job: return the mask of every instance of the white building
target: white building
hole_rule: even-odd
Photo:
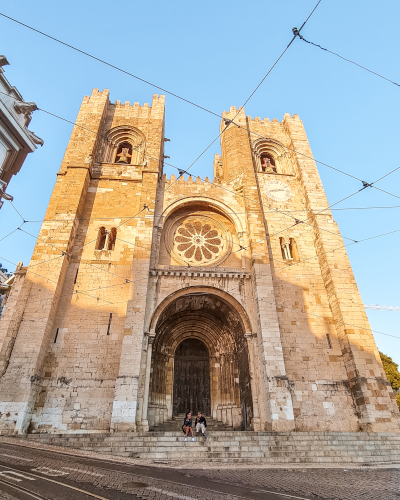
[[[2,199],[4,199],[12,201],[13,197],[5,192],[11,177],[19,172],[26,157],[29,153],[34,152],[38,145],[43,145],[43,140],[27,128],[31,120],[31,113],[37,109],[36,103],[30,102],[25,102],[17,89],[8,82],[4,75],[4,66],[9,64],[5,56],[0,56],[0,209],[3,203]]]

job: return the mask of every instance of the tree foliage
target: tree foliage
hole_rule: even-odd
[[[386,374],[388,380],[392,386],[393,390],[398,391],[400,388],[400,374],[398,370],[398,365],[388,356],[380,352],[379,352],[382,362],[384,370]],[[396,401],[400,410],[400,391],[396,396]]]
[[[400,374],[398,370],[398,365],[388,356],[380,352],[379,352],[382,362],[384,370],[386,374],[387,378],[391,385],[394,390],[400,389]]]

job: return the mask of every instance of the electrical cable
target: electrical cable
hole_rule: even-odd
[[[289,150],[301,155],[318,163],[328,167],[332,169],[357,180],[363,183],[364,187],[373,187],[394,197],[399,198],[398,196],[373,186],[374,183],[367,183],[358,178],[354,176],[329,165],[290,148],[282,144],[282,146]],[[224,130],[196,159],[188,168],[186,171],[184,171],[173,165],[166,162],[163,162],[167,165],[178,170],[181,173],[178,179],[170,184],[167,189],[169,189],[174,182],[177,182],[180,176],[187,172],[196,162],[222,134],[226,130]],[[71,121],[54,114],[46,111],[39,108],[39,110],[43,111],[62,120],[79,127],[92,133],[108,140],[106,136],[103,135],[81,126]],[[252,131],[249,132],[252,134],[267,139],[272,142],[279,144],[279,142],[261,135]],[[143,155],[156,160],[156,161],[160,161],[160,159],[152,156],[142,152]],[[124,224],[141,213],[143,209],[142,210],[121,224],[120,225]],[[232,191],[227,189],[220,185],[217,186],[227,191],[237,195],[239,194]],[[400,168],[398,167],[384,176],[385,177],[389,175]],[[243,127],[233,122],[235,125],[244,130],[248,130]],[[4,92],[0,92],[1,93],[13,97],[9,94],[5,94]],[[155,200],[154,200],[149,204],[152,205]],[[216,185],[215,183],[210,182],[210,184]],[[253,199],[254,203],[260,203],[254,200]],[[140,151],[136,148],[132,148],[138,151]],[[237,116],[240,111],[240,109],[236,115]],[[17,102],[23,102],[22,100]]]
[[[125,73],[137,79],[153,86],[167,93],[185,101],[210,113],[219,117],[219,115],[205,108],[194,103],[175,94],[155,85],[132,74],[115,66],[85,52],[61,41],[29,26],[1,13],[0,15],[28,28],[41,34],[73,49],[84,54],[105,64],[116,69]],[[395,84],[395,85],[400,86],[400,85],[368,69],[354,62],[343,57],[320,46],[306,40],[300,35],[300,31],[304,26],[315,10],[318,6],[321,0],[319,1],[309,16],[295,35],[292,40],[281,55],[261,81],[256,88],[245,102],[243,106],[239,110],[236,116],[238,115],[241,110],[244,106],[251,98],[262,84],[263,82],[278,62],[283,55],[293,42],[297,35],[298,36],[305,41],[312,44],[317,46],[324,50],[329,52],[364,69],[383,78],[388,81]],[[203,153],[197,157],[194,163],[205,153],[217,139],[215,139],[206,149]],[[390,195],[397,197],[397,196],[377,188],[378,189]],[[17,212],[20,216],[25,223],[25,221],[19,213],[17,210]],[[6,259],[3,259],[8,262],[14,264]],[[192,165],[184,172],[186,173]],[[350,175],[348,173],[342,172],[346,175]],[[14,232],[21,228],[18,228],[12,232]],[[368,239],[360,240],[361,241],[365,241]],[[375,332],[378,333],[385,334],[381,332]],[[216,138],[219,138],[221,134]],[[371,237],[370,240],[375,237]],[[384,233],[387,234],[392,234],[390,233]],[[398,336],[394,338],[399,338]],[[64,118],[58,117],[62,119]],[[52,115],[55,116],[57,115]],[[232,121],[234,124],[233,120]],[[141,211],[140,213],[144,210]],[[25,233],[28,234],[30,233]],[[375,236],[378,237],[380,236]],[[32,273],[35,274],[37,273]],[[82,292],[77,292],[80,293]],[[354,326],[356,325],[351,325]]]
[[[333,206],[329,207],[332,211],[361,210],[384,209],[395,209],[400,208],[400,204],[399,206],[381,206],[359,207],[330,208]],[[129,218],[132,216],[127,214],[127,216],[105,217],[92,217],[94,218],[87,217],[72,219],[63,219],[63,221],[82,221],[111,220]],[[225,212],[226,215],[245,215],[255,213],[261,213],[261,210],[256,211],[252,211],[242,212]],[[302,209],[290,210],[282,209],[282,212],[293,213],[306,212],[310,211],[307,209]],[[28,220],[24,223],[40,223],[44,221],[44,219],[39,220]],[[60,219],[46,219],[46,222],[50,222],[55,221],[59,223]],[[275,210],[265,210],[264,213],[275,213]],[[155,213],[154,216],[162,216],[162,213]],[[313,215],[319,215],[319,212],[317,212]],[[316,210],[322,210],[321,208]]]
[[[34,272],[27,269],[27,273],[29,272],[44,279],[53,283],[58,284],[58,282]],[[113,303],[105,300],[97,298],[83,292],[78,292],[78,291],[75,293],[81,293],[95,299],[110,303],[111,304]],[[18,266],[15,263],[5,258],[0,256],[0,259],[5,261],[15,266]],[[47,299],[40,299],[43,300],[49,300]]]
[[[264,240],[260,240],[255,243],[260,243],[289,229],[290,229],[299,223],[307,223],[307,221],[316,215],[320,215],[323,212],[327,210],[332,206],[336,205],[362,191],[368,187],[375,187],[371,186],[384,178],[390,175],[400,168],[399,166],[388,173],[378,179],[372,183],[363,183],[363,187],[357,191],[333,204],[325,208],[320,210],[317,214],[313,214],[308,217],[305,221],[299,221],[295,224],[271,236],[268,235]],[[350,238],[344,237],[346,239],[353,241],[353,243],[359,242]],[[326,230],[319,227],[319,230]],[[337,234],[332,232],[332,234],[338,235]],[[341,233],[339,236],[343,237]],[[310,225],[314,227],[312,224],[307,224]]]
[[[393,81],[376,72],[369,69],[357,63],[338,54],[325,48],[320,45],[310,41],[306,40],[303,36],[299,35],[299,38],[305,42],[319,48],[324,51],[325,51],[357,66],[362,69],[375,75],[399,87],[400,87],[400,84]]]
[[[219,116],[212,111],[185,98],[165,89],[121,68],[97,57],[90,54],[80,49],[60,40],[41,31],[32,27],[13,18],[2,13],[0,13],[1,16],[10,20],[33,31],[38,33],[63,45],[74,50],[91,58],[106,65],[123,73],[138,80],[162,91],[183,101],[207,112],[214,115]]]
[[[266,74],[261,81],[247,99],[244,104],[237,112],[233,120],[237,117],[244,105],[248,103],[251,98],[267,77],[288,49],[296,37],[298,35],[294,35],[291,41]],[[180,177],[189,171],[192,167],[212,145],[219,138],[220,138],[227,129],[227,126],[203,151],[189,166],[186,170],[179,170],[180,176],[175,181],[171,182],[167,189],[177,182]],[[133,215],[132,219],[136,217],[141,214],[144,210],[149,208],[152,204],[156,202],[161,195],[164,195],[165,190],[163,190],[154,200],[147,205],[134,216]],[[300,32],[322,0],[319,0],[314,8],[306,20],[301,27],[299,31]],[[131,220],[131,218],[118,225],[116,228],[117,229]],[[92,242],[88,242],[85,246]]]
[[[300,30],[304,27],[305,24],[311,16],[319,4],[321,0],[319,0],[319,1],[315,7],[314,8],[310,15],[307,19],[303,24],[302,26],[294,36],[292,40],[281,55],[280,56],[268,72],[261,81],[256,88],[245,102],[243,106],[240,108],[235,117],[240,113],[241,109],[243,109],[244,105],[247,104],[247,103],[258,89],[266,78],[270,73],[275,66],[279,61],[296,37],[298,35],[299,35]],[[211,146],[215,141],[215,140],[221,136],[223,132],[220,134],[219,134],[217,138],[205,149],[202,154],[198,156],[192,164],[185,172],[186,174],[191,167]],[[30,236],[34,236],[29,233],[26,232],[26,234],[29,234]],[[19,214],[23,220],[25,223],[25,221],[20,214]],[[53,114],[51,115],[56,116],[55,114],[50,113],[48,114]],[[220,116],[215,113],[212,114],[214,114],[219,117]],[[256,203],[260,203],[254,200],[252,200]],[[126,223],[127,221],[123,222],[125,223],[119,224],[121,225]],[[144,210],[142,209],[139,213],[140,213]],[[57,116],[58,118],[64,119],[62,118]],[[351,240],[350,238],[350,240],[355,242],[355,240]],[[48,242],[46,242],[44,243],[48,244]],[[56,247],[55,247],[52,245],[54,248],[58,248]],[[151,205],[154,201],[153,202],[149,204]],[[42,241],[44,242],[44,240],[39,240]],[[232,122],[234,123],[233,119]],[[57,250],[61,251],[60,249]],[[9,16],[4,16],[7,17]],[[58,41],[60,40],[55,40]],[[173,167],[176,168],[178,167]],[[289,226],[292,227],[294,226]],[[18,22],[17,20],[16,22]],[[21,22],[20,24],[22,24]],[[35,31],[37,31],[36,29]],[[50,38],[52,38],[51,36]],[[63,43],[62,41],[61,43]],[[73,46],[72,48],[74,48]],[[119,69],[118,67],[117,69]],[[147,81],[146,83],[148,83]],[[178,95],[177,97],[179,97]],[[43,109],[42,111],[44,111]],[[347,173],[346,175],[348,175]],[[338,201],[337,203],[339,203]],[[329,208],[328,206],[327,208]],[[326,210],[325,208],[324,210]],[[17,213],[19,213],[18,211]],[[129,218],[128,220],[130,220]],[[119,225],[118,227],[120,227]],[[95,267],[94,265],[93,267]]]
[[[293,311],[293,309],[283,305],[282,304],[278,306],[275,302],[269,302],[264,299],[260,298],[256,298],[249,296],[240,294],[242,297],[250,299],[257,302],[258,301],[264,302],[264,303],[285,309],[290,309],[288,310]],[[400,337],[373,330],[372,329],[348,323],[344,323],[345,326],[351,326],[358,329],[362,330],[366,330],[373,333],[376,333],[400,339]],[[322,316],[312,313],[308,311],[300,311],[300,312],[306,315],[317,317],[326,320],[326,316]],[[239,288],[239,285],[235,287],[226,291],[226,293],[230,293],[233,290]]]
[[[332,250],[327,251],[326,253],[330,253],[343,248],[346,248],[355,244],[361,243],[370,240],[374,239],[388,235],[395,233],[400,232],[400,228],[396,230],[385,233],[371,237],[366,238],[346,245],[343,245]],[[275,269],[276,272],[284,269],[288,267],[293,267],[291,266],[296,265],[312,259],[318,258],[318,255],[307,259],[304,259],[298,262],[294,262],[284,267],[280,268]]]

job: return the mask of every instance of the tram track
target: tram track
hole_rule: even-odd
[[[73,458],[76,465],[92,467],[98,472],[102,471],[104,474],[114,472],[133,479],[133,476],[140,476],[142,481],[155,480],[160,483],[160,487],[156,484],[148,485],[149,490],[163,492],[166,496],[189,499],[191,496],[174,493],[174,488],[184,486],[188,488],[192,488],[198,493],[204,492],[212,497],[222,495],[228,495],[231,500],[261,499],[280,500],[291,498],[305,500],[312,500],[302,497],[296,496],[281,492],[273,491],[236,484],[230,484],[218,481],[206,481],[211,484],[206,485],[204,479],[186,474],[191,471],[187,469],[178,470],[169,468],[159,468],[146,465],[138,465],[120,461],[106,460],[95,457],[76,456],[72,451],[68,452],[37,448],[21,443],[10,443],[2,442],[5,457],[10,457],[24,461],[32,462],[32,455],[18,457],[19,453],[16,448],[34,453],[43,452],[43,459],[53,459],[59,461],[67,458],[65,465]],[[25,463],[18,469],[1,464],[0,467],[31,475],[42,480],[56,484],[60,487],[76,490],[78,495],[86,494],[90,497],[102,500],[113,500],[113,494],[107,498],[86,490],[79,489],[64,482],[55,480],[26,470],[34,464]],[[55,469],[77,470],[55,464]],[[177,476],[178,481],[171,480],[171,474]],[[135,492],[130,492],[129,497],[130,496]],[[39,497],[47,500],[47,497]]]
[[[68,488],[70,490],[74,490],[93,498],[100,500],[110,500],[110,498],[103,497],[86,490],[81,489],[65,483],[37,474],[23,470],[23,475],[30,476],[36,480],[44,481],[56,484],[64,488]],[[21,473],[21,469],[17,469],[13,467],[2,465],[0,464],[0,474],[2,476],[0,479],[0,483],[7,484],[15,489],[25,493],[31,495],[31,498],[35,498],[41,500],[52,500],[47,497],[43,496],[36,492],[33,492],[23,486],[12,483],[3,479],[4,472],[1,469],[5,469],[7,471],[11,471],[17,473],[17,475]]]
[[[19,492],[23,496],[16,497],[22,500],[33,500],[31,499],[40,500],[51,500],[39,494],[34,493],[23,487],[7,481],[0,478],[0,486],[3,486],[2,491],[15,496],[15,492]]]

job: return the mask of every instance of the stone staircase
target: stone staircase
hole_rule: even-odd
[[[150,432],[178,432],[183,434],[181,429],[182,427],[185,415],[181,413],[181,415],[174,416],[170,419],[161,424],[159,424],[150,429]],[[206,416],[207,427],[206,432],[223,431],[233,431],[232,427],[217,421],[208,416]],[[196,417],[192,418],[193,424],[193,430],[195,434],[195,418]]]
[[[368,463],[400,463],[400,433],[367,433],[313,432],[272,432],[230,431],[218,430],[207,432],[205,437],[197,437],[194,443],[190,439],[185,443],[182,431],[166,432],[149,432],[101,434],[33,434],[26,436],[29,440],[46,444],[73,448],[105,454],[143,459],[152,461],[163,460],[179,461],[195,459],[200,459],[207,463],[215,461],[246,463],[255,462],[259,464],[288,463]]]

